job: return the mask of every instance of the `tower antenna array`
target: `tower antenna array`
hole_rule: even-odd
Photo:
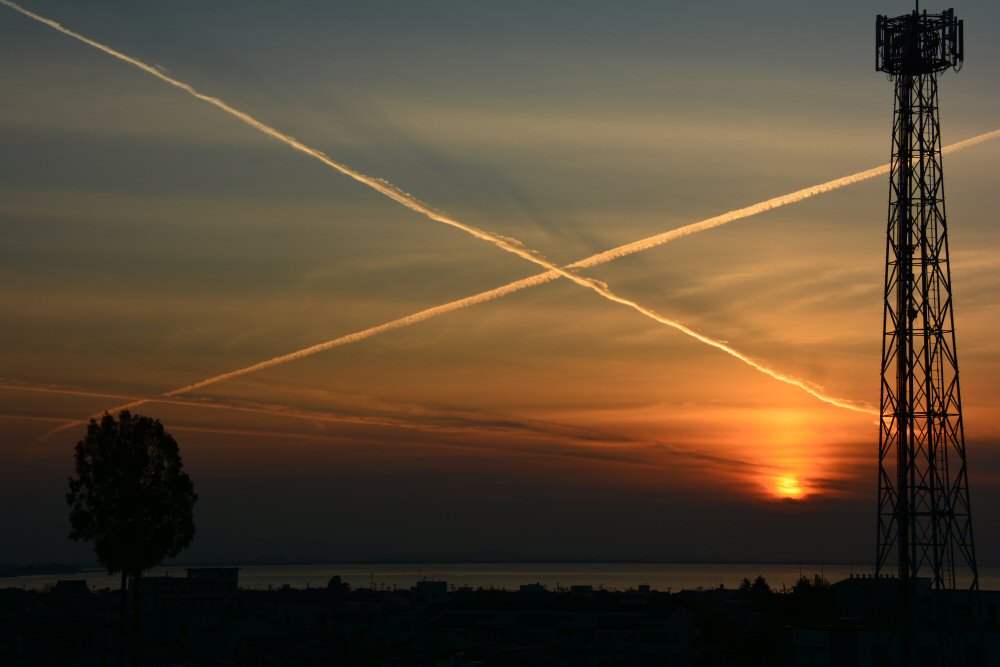
[[[934,589],[978,589],[978,576],[973,537],[954,321],[942,168],[937,76],[949,68],[960,69],[963,59],[963,24],[950,9],[938,14],[914,12],[893,18],[878,15],[876,23],[876,70],[887,73],[895,88],[885,273],[878,486],[878,522],[876,576],[888,574],[894,565],[903,584],[930,577]]]

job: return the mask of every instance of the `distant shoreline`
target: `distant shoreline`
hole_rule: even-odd
[[[754,566],[835,567],[872,568],[872,562],[832,560],[828,561],[739,559],[675,559],[665,560],[643,559],[571,559],[522,557],[512,556],[505,558],[450,558],[333,560],[311,559],[279,561],[263,560],[169,561],[150,569],[190,568],[222,566],[243,567],[305,567],[358,566],[515,565],[563,565],[586,566],[594,565],[653,566]],[[72,564],[62,563],[46,563],[42,564],[21,564],[0,566],[0,578],[60,574],[78,574],[105,570],[99,563]],[[994,567],[989,564],[980,564],[981,567]]]
[[[79,574],[91,569],[101,569],[97,565],[93,568],[71,564],[57,563],[48,563],[44,564],[39,564],[7,566],[0,567],[0,578],[11,578],[25,576],[51,575],[58,574]]]
[[[325,566],[340,565],[349,566],[372,565],[461,565],[465,564],[484,565],[494,564],[503,565],[664,565],[765,565],[795,566],[802,565],[857,567],[870,565],[870,562],[833,560],[829,561],[742,559],[672,559],[668,560],[648,559],[589,559],[514,557],[501,559],[483,558],[431,558],[409,559],[398,558],[386,559],[329,560],[313,559],[280,561],[270,560],[192,561],[174,561],[156,567],[199,567],[235,564],[250,566]],[[100,568],[96,563],[93,568]]]
[[[553,591],[575,585],[592,585],[595,589],[628,590],[647,585],[660,591],[735,588],[745,579],[753,580],[761,575],[776,591],[791,587],[803,577],[810,580],[817,576],[831,582],[857,577],[870,578],[874,572],[871,564],[793,563],[677,563],[602,561],[500,562],[428,562],[394,561],[390,562],[253,565],[249,563],[165,564],[146,571],[145,577],[187,577],[185,570],[203,567],[238,569],[239,588],[262,590],[287,588],[306,589],[325,587],[335,577],[352,587],[385,590],[407,590],[421,581],[442,581],[455,588],[517,590],[523,585],[542,585]],[[60,580],[84,579],[91,590],[114,589],[120,587],[120,577],[101,568],[61,568],[46,566],[43,574],[28,575],[26,569],[18,569],[22,576],[0,577],[0,588],[9,587],[42,590],[55,586]],[[980,567],[980,584],[983,589],[1000,590],[1000,568]]]

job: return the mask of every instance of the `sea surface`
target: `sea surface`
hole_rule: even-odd
[[[707,564],[685,563],[646,564],[584,563],[541,563],[403,564],[224,565],[240,567],[239,580],[240,588],[264,590],[289,586],[294,588],[325,587],[332,576],[339,576],[353,588],[408,589],[420,580],[446,581],[449,586],[514,590],[525,584],[541,584],[551,590],[578,585],[590,585],[596,589],[625,590],[648,584],[654,590],[675,592],[683,589],[736,588],[744,577],[764,576],[772,588],[792,587],[801,576],[821,575],[832,582],[845,578],[870,574],[870,566],[806,564]],[[90,589],[118,588],[120,581],[119,575],[109,575],[101,569],[73,574],[28,576],[0,578],[0,588],[44,589],[61,579],[85,579]],[[1000,568],[980,568],[981,589],[1000,590]],[[146,576],[185,576],[184,566],[152,569]]]

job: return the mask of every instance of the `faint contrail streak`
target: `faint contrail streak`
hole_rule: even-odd
[[[603,283],[574,274],[569,269],[593,266],[665,243],[686,234],[690,234],[796,201],[884,173],[889,170],[887,165],[843,179],[793,193],[788,201],[776,198],[760,204],[704,221],[698,229],[690,226],[613,249],[564,268],[544,259],[515,240],[500,236],[461,222],[434,210],[385,180],[371,177],[334,160],[322,152],[309,146],[214,97],[209,96],[145,63],[68,29],[56,22],[29,11],[9,0],[0,0],[4,4],[26,16],[146,72],[194,97],[219,109],[266,135],[278,140],[367,186],[402,205],[432,220],[451,226],[547,269],[547,273],[518,282],[536,284],[560,277],[564,277],[605,297],[727,353],[769,376],[802,389],[819,399],[836,406],[864,412],[874,412],[871,408],[861,406],[829,396],[805,382],[771,369],[751,359],[725,343],[697,333],[679,322],[662,316],[635,302],[615,294]],[[380,333],[388,328],[375,327],[367,330],[219,376],[170,392],[164,396],[173,396],[218,382]],[[445,312],[495,298],[511,291],[499,288],[500,293],[489,296],[493,291],[434,308],[393,322],[389,328],[399,328]],[[143,404],[146,400],[133,402],[123,407],[133,407]],[[523,284],[517,290],[531,285]],[[428,315],[413,319],[423,313]]]
[[[345,415],[326,410],[311,410],[285,405],[228,399],[224,400],[204,399],[186,399],[162,395],[146,396],[131,396],[117,392],[101,391],[47,384],[38,384],[10,381],[0,378],[0,390],[6,390],[94,398],[132,399],[130,403],[117,409],[152,403],[269,415],[304,421],[398,428],[438,433],[444,432],[489,431],[506,431],[510,428],[496,424],[495,420],[488,423],[450,424],[430,423],[394,417]],[[56,421],[63,422],[63,418],[37,417],[30,415],[17,415],[7,414],[3,417]],[[542,431],[543,427],[537,423],[517,422],[534,431]],[[544,424],[547,433],[556,432],[557,428],[566,428],[561,425]],[[449,417],[448,413],[435,413],[434,417]]]
[[[626,463],[634,465],[657,465],[657,461],[641,456],[646,450],[669,450],[672,456],[681,456],[733,468],[739,471],[781,469],[764,464],[687,450],[654,441],[635,441],[642,449],[623,454],[611,453],[602,448],[584,445],[571,448],[519,448],[518,452],[541,458],[590,459],[606,463],[611,462]],[[333,434],[308,434],[286,431],[227,428],[204,426],[193,426],[173,424],[169,430],[177,432],[192,432],[246,437],[279,438],[283,440],[294,440],[327,443],[341,439]],[[423,444],[424,451],[428,446],[440,449],[485,452],[496,452],[510,455],[511,448],[507,445],[441,441]],[[0,414],[0,419],[40,422],[46,423],[64,421],[66,418],[10,414]]]
[[[229,400],[219,401],[208,399],[184,399],[157,397],[148,397],[149,401],[175,405],[264,414],[314,422],[349,423],[401,428],[434,433],[462,433],[471,430],[504,432],[510,428],[490,421],[486,423],[472,423],[464,425],[432,423],[428,424],[395,418],[346,416],[325,411],[309,410],[282,405]],[[592,445],[595,440],[602,443],[615,442],[664,450],[693,458],[740,468],[766,468],[763,464],[701,452],[682,450],[673,445],[656,441],[611,436],[598,432],[546,422],[529,422],[516,422],[513,428],[526,428],[533,433],[561,437],[583,445]],[[55,385],[20,382],[0,378],[0,389],[86,397],[115,398],[129,398],[121,393]],[[172,430],[313,440],[327,442],[336,437],[330,434],[321,435],[279,431],[236,430],[174,424]],[[0,419],[42,422],[65,422],[67,418],[46,416],[2,413]],[[438,446],[457,446],[439,442]],[[533,447],[532,454],[541,453]],[[477,450],[483,450],[483,446],[477,445]]]
[[[192,407],[253,413],[317,422],[344,423],[419,429],[422,427],[401,419],[336,414],[328,411],[318,411],[292,407],[285,405],[243,401],[238,400],[186,399],[162,395],[144,396],[132,396],[118,392],[101,391],[47,384],[31,384],[0,379],[0,390],[5,390],[93,398],[131,399],[130,406],[152,403],[161,403],[184,407]],[[436,430],[447,430],[455,427],[444,426]]]

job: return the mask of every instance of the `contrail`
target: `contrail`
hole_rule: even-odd
[[[511,426],[497,425],[493,419],[486,423],[453,424],[429,423],[394,417],[346,415],[324,410],[313,410],[278,404],[236,400],[186,399],[162,395],[146,396],[132,396],[117,392],[103,391],[48,384],[38,384],[12,381],[0,378],[0,390],[5,390],[93,398],[129,399],[131,402],[115,410],[151,403],[268,415],[311,422],[315,422],[399,428],[437,433],[448,432],[465,432],[471,430],[488,430],[507,431]],[[517,426],[533,431],[551,433],[569,428],[559,424],[545,424],[517,422]],[[29,415],[5,414],[9,418],[31,419],[64,422],[63,418],[37,417]],[[448,413],[435,413],[432,417],[450,417]]]
[[[93,398],[103,398],[126,399],[132,401],[119,409],[151,403],[160,403],[186,407],[193,407],[255,413],[312,421],[400,427],[405,428],[412,427],[411,422],[389,418],[373,418],[350,415],[337,415],[332,413],[308,410],[277,404],[271,404],[236,400],[184,399],[162,395],[140,396],[129,395],[118,392],[102,391],[48,384],[31,384],[0,379],[0,390],[5,390]],[[58,421],[65,421],[60,418],[54,418]]]
[[[423,310],[382,324],[371,327],[232,371],[216,375],[194,383],[166,392],[161,396],[168,398],[174,397],[212,385],[293,361],[305,358],[324,351],[363,340],[386,332],[405,327],[457,310],[496,299],[520,290],[557,279],[560,275],[555,272],[547,272],[523,280],[515,281],[503,286],[474,295]],[[106,410],[112,413],[141,406],[154,400],[147,398],[141,398]],[[89,422],[89,417],[85,420],[78,420],[67,423],[43,435],[41,439],[45,439],[59,432]],[[90,416],[98,418],[103,412]]]
[[[90,398],[105,398],[126,399],[134,397],[118,392],[100,391],[48,384],[31,384],[12,381],[5,378],[0,378],[0,389],[5,390],[76,396]]]
[[[412,422],[393,418],[367,417],[352,415],[340,415],[326,411],[309,410],[285,405],[235,400],[185,399],[161,395],[145,396],[136,396],[115,392],[94,390],[48,384],[31,384],[0,379],[0,390],[6,390],[91,398],[109,398],[130,400],[129,406],[153,403],[161,403],[184,407],[192,407],[263,414],[316,422],[343,423],[408,428],[422,428]],[[441,430],[455,427],[445,426]],[[56,421],[65,421],[58,417]]]
[[[433,209],[385,179],[371,177],[331,158],[320,150],[311,147],[217,98],[199,92],[192,86],[166,74],[157,68],[66,28],[57,22],[34,13],[9,0],[0,0],[1,3],[28,17],[135,67],[163,81],[197,99],[213,106],[258,131],[273,138],[372,189],[407,208],[432,220],[458,229],[478,239],[489,242],[499,248],[573,280],[583,286],[587,286],[589,279],[574,276],[567,270],[541,257],[516,240],[489,232],[459,221]]]
[[[164,393],[165,397],[175,396],[316,354],[328,350],[421,322],[451,312],[497,299],[528,288],[552,282],[563,275],[557,271],[547,271],[483,292],[424,310],[378,325],[232,371],[214,376]],[[604,251],[572,263],[566,268],[591,268],[698,233],[801,201],[889,173],[891,164],[886,164],[788,193]],[[865,405],[826,396],[817,388],[802,380],[773,371],[721,342],[698,334],[678,322],[667,323],[662,317],[653,313],[653,318],[729,353],[758,370],[774,378],[800,388],[822,401],[868,414],[877,414],[876,410]],[[941,151],[946,154],[956,152],[1000,137],[999,128],[946,146]],[[85,424],[86,420],[76,420],[46,433],[43,439],[74,426]],[[109,409],[112,413],[146,404],[150,400],[139,400]]]
[[[546,272],[468,297],[423,310],[410,315],[232,371],[214,376],[164,393],[163,397],[170,398],[225,381],[366,339],[393,330],[409,326],[443,314],[496,299],[520,290],[556,280],[561,275],[555,272]],[[606,298],[626,306],[662,324],[669,326],[710,346],[717,348],[770,377],[803,390],[821,401],[843,408],[868,414],[878,414],[877,410],[865,405],[827,395],[820,388],[805,381],[769,368],[723,342],[701,334],[679,322],[663,316],[635,302],[615,294],[603,284],[590,284]],[[86,423],[92,417],[100,417],[102,411],[82,420],[69,422],[44,434],[40,439],[46,439],[60,432]],[[156,399],[143,398],[105,410],[112,413],[141,406]]]
[[[522,290],[554,281],[563,275],[555,271],[547,271],[493,289],[414,313],[406,316],[232,371],[218,375],[166,392],[163,396],[175,396],[306,357],[344,345],[360,341],[386,332],[405,327],[451,312],[497,299]],[[567,268],[591,268],[698,233],[801,201],[889,173],[890,164],[880,166],[855,173],[775,197],[598,253],[570,264]],[[777,373],[718,341],[701,336],[678,322],[670,321],[672,326],[713,346],[722,349],[767,375],[801,388],[823,401],[830,402],[819,390],[805,382],[788,376],[789,382]],[[969,138],[944,147],[942,153],[956,152],[1000,137],[999,129]],[[832,404],[870,414],[878,414],[875,409],[834,398],[837,402]],[[111,411],[133,408],[148,401],[137,401],[132,403],[115,407]],[[87,422],[77,421],[59,428],[44,437],[57,432]],[[666,318],[654,314],[653,319],[661,321]]]
[[[648,250],[680,238],[804,200],[889,173],[891,164],[883,165],[811,186],[753,204],[630,243],[619,246],[570,264],[566,268],[590,268],[643,251]],[[1000,129],[957,142],[943,148],[942,152],[946,154],[962,150],[1000,137]]]
[[[68,29],[54,21],[34,13],[9,0],[0,0],[5,5],[26,16],[148,73],[190,95],[219,109],[264,134],[280,141],[412,210],[430,219],[453,227],[545,268],[556,277],[564,277],[601,295],[721,350],[778,380],[801,388],[821,400],[840,407],[871,413],[872,409],[828,396],[805,382],[766,367],[722,342],[697,333],[679,322],[662,316],[632,301],[616,295],[603,283],[573,274],[569,269],[596,265],[665,243],[682,235],[693,233],[809,197],[887,172],[888,165],[855,175],[856,179],[836,185],[834,181],[789,195],[798,198],[783,202],[779,197],[757,205],[760,209],[751,211],[752,207],[704,221],[701,229],[681,228],[640,242],[619,247],[585,260],[583,264],[560,267],[527,249],[518,241],[497,235],[459,221],[432,209],[409,194],[385,180],[368,176],[342,163],[216,98],[199,92],[190,85],[173,78],[154,67]],[[287,355],[164,394],[171,396],[267,367],[336,346],[322,344],[300,352]],[[463,300],[464,304],[449,310],[498,297],[494,296],[475,301],[476,296]],[[394,328],[413,323],[402,317]],[[126,407],[134,407],[146,401],[136,401]],[[446,306],[428,310],[445,312]],[[355,341],[342,339],[341,344]],[[374,333],[354,339],[359,340]]]
[[[553,272],[614,301],[635,307],[638,312],[649,315],[649,311],[628,300],[613,294],[607,286],[592,279],[581,277],[541,257],[523,246],[519,241],[497,235],[467,224],[433,210],[412,196],[383,179],[373,178],[334,160],[322,152],[311,147],[214,97],[201,93],[191,86],[168,75],[154,67],[73,31],[52,20],[29,11],[9,0],[0,0],[4,4],[26,16],[148,73],[199,100],[206,102],[264,134],[278,140],[384,195],[409,209],[437,222],[448,225]],[[677,322],[655,315],[658,321],[690,334],[694,332]],[[714,345],[741,359],[746,357],[717,341],[712,341]],[[711,339],[695,334],[696,339],[706,342]],[[125,407],[132,408],[143,403],[133,402]],[[198,388],[192,385],[187,391]]]

